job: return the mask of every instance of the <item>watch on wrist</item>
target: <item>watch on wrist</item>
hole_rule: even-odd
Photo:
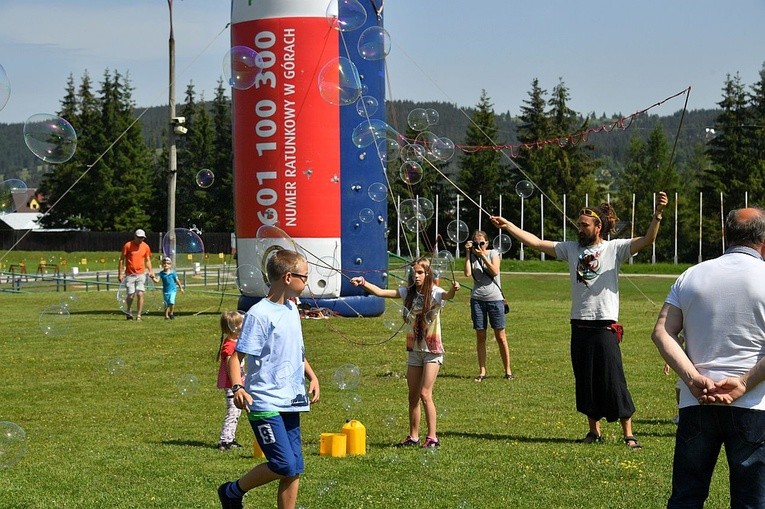
[[[236,394],[239,390],[241,390],[245,388],[240,384],[235,384],[231,386],[232,393]]]

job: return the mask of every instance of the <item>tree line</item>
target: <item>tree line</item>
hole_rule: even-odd
[[[517,116],[495,112],[490,97],[483,91],[475,108],[466,109],[469,118],[460,121],[465,131],[455,131],[457,106],[433,103],[437,110],[446,113],[435,128],[440,136],[451,136],[459,146],[484,148],[476,150],[457,150],[453,160],[436,164],[438,171],[425,169],[421,183],[407,186],[399,179],[400,160],[392,159],[386,164],[393,196],[439,198],[439,230],[444,231],[448,223],[456,218],[456,196],[460,194],[460,217],[471,229],[477,227],[479,214],[487,226],[487,215],[498,212],[501,195],[503,216],[519,223],[521,198],[514,191],[518,180],[530,180],[535,186],[533,195],[524,199],[524,227],[539,234],[542,224],[540,199],[545,203],[544,238],[562,238],[564,224],[548,217],[561,215],[564,194],[569,216],[588,201],[591,205],[610,198],[620,216],[629,221],[635,195],[635,233],[642,234],[651,216],[653,193],[664,189],[672,200],[678,192],[680,261],[695,262],[699,253],[698,194],[704,193],[703,248],[706,257],[718,256],[722,237],[719,199],[723,194],[725,211],[748,204],[762,204],[765,193],[765,66],[758,82],[747,87],[737,74],[725,77],[718,109],[693,112],[679,111],[668,118],[650,114],[637,115],[623,132],[582,137],[578,142],[538,144],[542,140],[562,139],[615,119],[572,111],[570,89],[561,78],[549,92],[535,78]],[[162,232],[166,227],[168,152],[165,142],[168,125],[157,112],[161,133],[144,131],[147,122],[137,122],[130,80],[119,72],[106,70],[97,88],[86,72],[77,85],[70,75],[58,114],[70,122],[78,134],[78,147],[74,157],[64,164],[47,167],[39,185],[52,208],[43,220],[46,227],[129,231],[137,227]],[[233,197],[231,107],[223,82],[219,82],[212,101],[205,101],[189,83],[177,115],[185,116],[188,133],[177,140],[179,173],[175,224],[207,231],[233,231],[233,206]],[[419,134],[405,125],[407,112],[416,104],[405,101],[388,101],[386,118],[411,142]],[[656,246],[658,260],[673,260],[674,243],[667,226],[673,215],[665,213],[665,225]],[[207,167],[216,175],[214,185],[201,189],[194,180],[195,172]],[[509,143],[532,147],[512,154],[487,147]],[[432,243],[436,237],[435,221],[430,221],[422,232]],[[389,224],[393,225],[396,219],[395,200],[389,200]],[[480,196],[483,211],[464,196],[477,202]],[[507,256],[517,255],[517,245]],[[389,237],[391,248],[397,239]]]

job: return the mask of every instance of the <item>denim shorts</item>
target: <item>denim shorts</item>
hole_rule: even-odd
[[[486,330],[487,326],[487,318],[492,329],[504,329],[506,325],[504,310],[504,304],[503,300],[493,301],[483,301],[471,298],[471,317],[474,330]]]
[[[408,354],[407,365],[412,366],[420,367],[426,364],[431,363],[443,364],[444,357],[444,353],[435,353],[419,351],[410,351]]]
[[[300,423],[300,412],[285,412],[273,417],[269,417],[250,421],[251,426],[255,434],[256,439],[268,462],[269,468],[276,473],[290,478],[304,472],[304,463],[302,451]]]

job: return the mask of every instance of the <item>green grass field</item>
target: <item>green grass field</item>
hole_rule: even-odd
[[[480,384],[473,382],[477,367],[466,288],[443,311],[443,335],[448,354],[435,388],[442,448],[434,453],[390,447],[407,433],[404,339],[400,335],[386,342],[390,334],[381,318],[304,320],[307,355],[322,381],[321,400],[302,421],[306,470],[302,477],[298,506],[307,509],[333,508],[662,508],[669,494],[674,433],[674,376],[662,375],[663,364],[650,339],[653,322],[674,278],[622,275],[621,320],[626,329],[623,353],[628,382],[637,407],[633,428],[645,448],[632,452],[622,442],[618,423],[603,424],[604,444],[584,445],[573,442],[587,432],[586,419],[575,411],[569,352],[569,278],[559,275],[504,274],[501,282],[512,308],[507,329],[516,381],[500,379],[501,367],[495,343],[489,346],[489,378]],[[0,470],[0,508],[218,508],[215,490],[219,483],[238,477],[255,463],[248,448],[221,453],[215,447],[224,411],[223,395],[216,386],[219,311],[236,308],[236,292],[222,294],[194,287],[177,299],[176,321],[164,321],[155,302],[143,322],[126,321],[118,309],[114,291],[88,291],[72,285],[69,291],[0,292],[3,330],[0,352],[0,421],[12,421],[27,430],[29,451],[21,462]],[[346,418],[357,418],[367,427],[367,455],[341,458],[319,457],[319,434],[339,431]],[[335,370],[346,362],[359,366],[363,377],[357,391],[340,391],[332,381]],[[44,336],[39,326],[41,310],[68,301],[71,316],[52,327],[54,335]],[[707,508],[728,507],[727,469],[721,457]],[[275,485],[263,486],[246,495],[246,507],[275,507]],[[243,417],[237,440],[250,445],[252,433]],[[391,302],[386,314],[394,315],[396,306]],[[182,385],[193,374],[198,383]]]

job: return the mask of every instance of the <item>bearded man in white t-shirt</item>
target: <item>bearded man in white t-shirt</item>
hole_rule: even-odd
[[[644,236],[627,239],[606,240],[609,234],[614,233],[618,219],[612,206],[608,203],[580,210],[577,219],[578,241],[557,242],[541,239],[500,216],[491,217],[492,222],[529,247],[562,260],[567,260],[569,265],[572,303],[570,316],[571,326],[571,356],[574,375],[577,411],[587,416],[589,432],[577,442],[590,444],[602,442],[600,422],[604,418],[609,422],[620,420],[625,444],[634,450],[642,447],[632,431],[632,418],[635,408],[626,383],[619,344],[621,337],[618,331],[619,297],[618,276],[621,263],[655,241],[662,218],[662,212],[668,201],[665,192],[659,192],[655,213]]]

